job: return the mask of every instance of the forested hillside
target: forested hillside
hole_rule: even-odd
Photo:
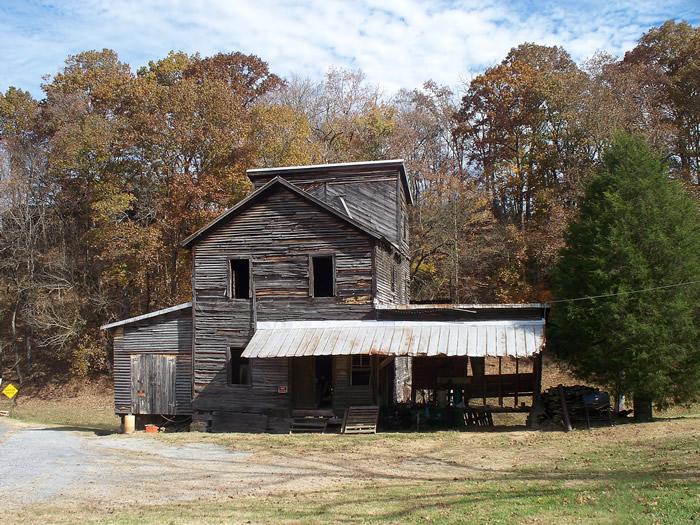
[[[107,372],[111,366],[99,324],[190,300],[190,260],[179,242],[249,192],[246,168],[396,158],[404,158],[418,199],[411,218],[413,299],[461,302],[511,302],[548,300],[552,269],[586,181],[600,162],[600,153],[619,129],[640,135],[665,156],[672,175],[696,198],[700,195],[700,28],[670,21],[642,35],[636,47],[621,58],[598,54],[582,65],[574,62],[564,49],[525,43],[513,49],[502,61],[457,90],[429,81],[413,90],[390,95],[367,83],[360,71],[330,70],[324,81],[278,77],[261,57],[233,52],[206,57],[175,52],[136,70],[110,50],[88,51],[67,58],[64,69],[45,79],[41,101],[14,87],[0,94],[0,373],[39,380],[61,373],[85,378]]]

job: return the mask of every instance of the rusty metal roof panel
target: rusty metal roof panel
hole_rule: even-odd
[[[529,357],[541,351],[544,344],[544,333],[545,319],[537,320],[490,321],[456,321],[444,322],[422,321],[314,321],[258,322],[256,332],[244,352],[242,357],[257,358],[292,357],[326,355],[360,355],[429,356],[470,356],[474,357],[495,356]]]

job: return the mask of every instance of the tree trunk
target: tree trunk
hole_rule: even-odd
[[[634,417],[635,421],[640,422],[648,422],[652,421],[652,399],[643,397],[644,396],[635,395],[633,398],[633,403]]]

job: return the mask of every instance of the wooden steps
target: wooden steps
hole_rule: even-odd
[[[376,433],[379,411],[379,406],[356,406],[347,408],[341,432],[344,434],[363,434]]]
[[[296,417],[291,420],[290,425],[290,434],[301,433],[324,433],[328,425],[328,418],[322,417],[312,417]]]

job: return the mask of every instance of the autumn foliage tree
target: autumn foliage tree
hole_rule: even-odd
[[[552,269],[558,260],[568,222],[577,214],[586,183],[602,163],[601,153],[620,129],[643,137],[665,156],[671,178],[681,181],[686,191],[698,197],[698,107],[698,29],[684,22],[669,22],[648,31],[622,60],[599,53],[583,64],[576,64],[563,48],[525,43],[511,50],[503,60],[476,77],[461,91],[429,81],[389,97],[357,70],[330,69],[322,80],[277,77],[262,58],[234,51],[205,57],[175,51],[134,71],[111,50],[86,51],[67,58],[64,68],[45,80],[41,99],[13,87],[0,95],[0,369],[39,379],[61,372],[83,377],[104,372],[110,366],[99,324],[189,300],[191,263],[181,241],[251,190],[244,171],[252,167],[404,158],[417,200],[411,212],[412,298],[417,301],[491,302],[541,301],[551,298]]]

